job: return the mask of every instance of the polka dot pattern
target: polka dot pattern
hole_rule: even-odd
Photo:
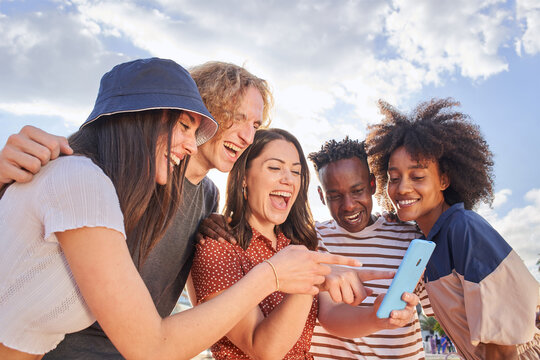
[[[276,251],[272,246],[271,241],[262,235],[257,230],[252,229],[253,235],[247,250],[243,250],[240,246],[228,243],[222,244],[216,241],[210,240],[198,246],[191,271],[197,298],[199,303],[209,296],[228,288],[238,281],[255,266],[272,256],[290,244],[290,240],[280,232],[277,239]],[[284,358],[289,360],[294,359],[312,359],[313,357],[308,353],[310,346],[317,315],[318,307],[317,298],[315,297],[302,334],[298,341]],[[244,353],[225,337],[224,337],[210,348],[215,359],[249,359],[249,356]],[[266,318],[272,311],[284,298],[285,294],[281,292],[274,292],[265,298],[259,305],[261,311]]]

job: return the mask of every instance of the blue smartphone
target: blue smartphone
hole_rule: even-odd
[[[388,318],[392,310],[400,310],[405,308],[407,303],[401,299],[403,292],[407,292],[412,293],[416,286],[435,247],[435,243],[430,241],[418,239],[413,239],[409,246],[386,294],[376,314],[378,318]]]

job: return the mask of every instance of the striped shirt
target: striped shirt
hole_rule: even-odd
[[[319,251],[348,256],[358,259],[363,263],[363,267],[381,270],[397,270],[400,263],[412,239],[418,238],[422,235],[415,226],[409,223],[389,223],[381,216],[374,223],[358,233],[350,233],[341,227],[333,220],[315,224],[319,241]],[[419,321],[415,313],[413,321],[401,328],[390,330],[383,330],[366,337],[352,339],[342,338],[329,334],[318,322],[315,328],[310,351],[316,359],[401,359],[416,360],[425,358]],[[358,306],[371,306],[378,295],[386,292],[392,279],[364,282],[375,292]],[[421,280],[415,291],[420,298],[424,310],[428,315],[432,315],[431,307]]]

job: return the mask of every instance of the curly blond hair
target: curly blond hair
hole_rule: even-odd
[[[194,67],[190,69],[190,73],[197,85],[202,98],[209,111],[220,125],[220,131],[229,128],[233,122],[235,112],[239,105],[240,100],[250,86],[255,87],[260,93],[263,99],[263,119],[260,127],[264,128],[268,127],[271,121],[270,116],[270,110],[273,105],[273,96],[269,86],[266,80],[259,78],[248,71],[244,68],[234,64],[216,61],[211,61]]]

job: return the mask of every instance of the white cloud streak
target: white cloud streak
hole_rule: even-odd
[[[77,117],[76,121],[80,122],[80,118],[92,105],[104,67],[109,68],[127,58],[107,50],[95,34],[100,31],[96,25],[87,21],[77,13],[64,13],[57,11],[35,12],[0,18],[0,56],[2,63],[0,74],[3,86],[0,87],[0,109],[17,114],[34,114],[55,115],[67,119],[73,116]]]
[[[516,0],[516,15],[518,20],[521,21],[524,31],[522,38],[517,41],[517,51],[520,55],[522,47],[526,53],[530,55],[536,54],[540,52],[540,2],[536,0]]]
[[[344,120],[355,118],[360,127],[377,120],[376,100],[381,97],[398,105],[427,84],[444,82],[446,77],[458,74],[472,79],[485,78],[507,69],[507,64],[498,51],[510,44],[513,13],[499,0],[467,1],[396,0],[376,2],[365,0],[336,3],[328,0],[278,1],[267,2],[166,0],[141,2],[74,0],[55,2],[56,8],[0,18],[0,30],[4,35],[0,41],[0,56],[8,60],[0,73],[11,86],[2,90],[2,108],[7,109],[7,101],[25,104],[25,99],[32,99],[36,113],[43,109],[34,104],[48,101],[54,104],[48,108],[78,107],[86,112],[97,89],[97,79],[114,64],[128,59],[124,53],[109,50],[109,42],[124,41],[142,54],[171,58],[188,67],[214,58],[246,65],[251,71],[272,80],[278,98],[276,115],[289,117],[287,124],[309,118],[320,125],[312,129],[324,128],[323,116],[341,103],[352,107]],[[526,21],[522,43],[527,52],[533,51],[538,37],[533,36],[537,9],[531,1],[520,0],[516,14]]]

